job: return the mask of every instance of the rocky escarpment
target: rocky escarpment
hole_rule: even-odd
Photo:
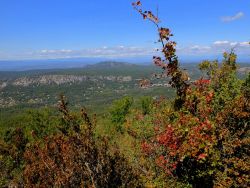
[[[50,85],[54,84],[59,85],[71,83],[71,84],[76,83],[78,83],[86,81],[91,81],[95,82],[102,81],[124,82],[128,82],[132,81],[132,77],[130,76],[111,76],[113,75],[107,76],[90,76],[82,75],[84,76],[68,75],[41,75],[43,76],[33,77],[21,77],[12,81],[0,83],[0,89],[4,88],[5,87],[9,84],[15,86],[19,86],[26,87],[32,85]]]
[[[0,80],[0,90],[6,87],[7,86],[7,82],[1,82]]]
[[[246,74],[250,73],[250,67],[242,67],[238,69],[238,72],[242,74]]]
[[[51,75],[29,76],[22,76],[14,79],[0,80],[0,107],[9,107],[14,106],[18,104],[35,104],[50,103],[47,101],[53,102],[56,94],[53,91],[54,86],[58,86],[62,85],[61,88],[66,86],[62,84],[71,85],[73,89],[75,84],[81,84],[85,85],[85,90],[81,92],[82,97],[86,100],[90,98],[93,95],[104,92],[106,83],[111,82],[110,86],[114,83],[120,83],[122,86],[124,82],[129,84],[134,79],[130,76],[115,76],[111,75],[107,76],[98,75],[94,76],[78,75],[67,75]],[[37,93],[35,89],[40,87],[38,86],[46,86],[50,91],[41,92],[39,88]],[[79,95],[76,91],[76,96]]]

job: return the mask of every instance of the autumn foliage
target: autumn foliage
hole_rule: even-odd
[[[118,187],[122,186],[129,187],[140,187],[140,178],[138,173],[133,169],[125,158],[117,151],[111,152],[109,147],[107,138],[95,138],[94,131],[94,125],[87,113],[83,109],[81,112],[81,116],[83,120],[82,124],[76,124],[76,119],[70,114],[63,96],[60,105],[60,110],[63,114],[64,123],[67,128],[62,130],[63,132],[46,138],[42,143],[38,142],[29,147],[24,154],[26,165],[24,171],[24,183],[25,187],[105,187]],[[67,125],[72,125],[72,127],[68,127]]]
[[[176,52],[176,43],[172,39],[173,34],[169,28],[160,27],[160,19],[151,11],[143,11],[141,1],[136,1],[131,5],[145,20],[149,20],[156,27],[159,37],[160,51],[162,55],[153,57],[153,63],[162,70],[161,74],[156,76],[164,79],[168,77],[169,83],[176,92],[176,96],[173,100],[162,97],[154,99],[150,97],[142,96],[139,102],[128,96],[113,102],[108,112],[99,116],[94,114],[90,115],[85,108],[75,112],[71,111],[64,95],[60,96],[56,117],[50,118],[48,111],[29,113],[29,124],[23,127],[10,127],[0,140],[0,187],[131,187],[190,187],[199,188],[250,187],[250,156],[250,137],[250,73],[244,81],[237,77],[237,56],[233,50],[224,53],[222,62],[205,60],[197,66],[203,74],[201,78],[191,81],[186,71],[181,68]],[[147,88],[152,83],[148,80],[143,80],[139,83],[142,88]]]
[[[141,8],[142,4],[139,0],[137,3],[133,3],[134,8],[142,15],[144,19],[148,19],[156,25],[159,35],[159,41],[162,45],[161,51],[164,56],[164,60],[160,57],[154,57],[153,60],[156,65],[163,69],[163,74],[168,75],[171,79],[170,83],[172,87],[176,88],[177,94],[174,104],[174,108],[159,120],[157,113],[164,113],[159,110],[156,113],[156,118],[153,122],[155,126],[155,136],[142,144],[142,149],[147,157],[154,160],[156,164],[165,172],[166,176],[176,177],[178,181],[186,182],[194,187],[249,187],[249,173],[250,168],[249,147],[250,142],[249,137],[250,113],[250,108],[249,95],[246,95],[246,89],[237,77],[236,73],[237,67],[236,63],[237,57],[233,50],[229,53],[224,53],[224,59],[221,65],[217,62],[204,61],[200,66],[201,70],[206,72],[206,78],[202,78],[192,83],[188,81],[188,77],[184,71],[180,69],[178,59],[175,53],[175,49],[176,43],[170,40],[172,34],[168,28],[163,28],[159,26],[159,19],[149,11],[143,11]]]

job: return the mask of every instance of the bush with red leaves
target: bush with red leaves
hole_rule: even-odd
[[[232,50],[231,53],[224,53],[224,59],[220,67],[217,61],[212,62],[208,61],[204,61],[200,66],[201,70],[207,73],[208,78],[202,78],[192,83],[188,83],[189,79],[185,72],[180,69],[175,47],[176,43],[170,40],[172,34],[168,28],[163,28],[159,26],[159,19],[150,11],[144,11],[141,9],[142,3],[138,1],[132,5],[142,16],[155,24],[158,30],[159,36],[159,41],[162,45],[161,51],[164,57],[153,57],[153,60],[156,65],[162,68],[164,74],[170,77],[172,87],[176,88],[177,94],[173,107],[165,117],[156,114],[162,114],[161,109],[156,110],[154,123],[156,128],[155,136],[142,144],[142,149],[147,157],[154,159],[156,165],[158,166],[165,172],[166,176],[176,177],[177,180],[185,183],[194,187],[249,187],[250,178],[249,174],[250,168],[249,146],[250,142],[249,134],[250,116],[250,97],[246,93],[246,88],[242,81],[238,79],[236,73],[237,67],[236,62],[237,56]],[[161,122],[168,122],[163,124]]]

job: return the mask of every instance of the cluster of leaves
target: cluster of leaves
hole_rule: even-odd
[[[151,11],[144,11],[140,8],[142,5],[141,0],[131,4],[144,18],[149,20],[154,24],[155,24],[158,30],[159,36],[159,40],[157,40],[161,43],[162,47],[161,51],[164,56],[164,60],[162,57],[158,56],[154,56],[153,59],[155,65],[160,67],[163,70],[162,75],[166,75],[170,77],[171,78],[170,83],[173,88],[176,88],[177,94],[177,96],[175,102],[175,108],[179,110],[182,106],[185,100],[186,95],[186,91],[189,86],[188,80],[189,80],[187,73],[180,69],[179,65],[179,61],[177,56],[175,52],[176,52],[176,42],[171,40],[170,40],[173,35],[170,30],[169,28],[160,27],[159,22],[160,22],[158,17],[154,15]]]
[[[138,1],[132,5],[144,18],[149,20],[154,23],[157,27],[162,45],[162,52],[165,58],[163,61],[161,57],[154,57],[153,60],[155,64],[163,69],[163,73],[168,75],[171,79],[170,84],[177,90],[177,94],[173,109],[163,117],[157,115],[153,122],[155,126],[155,136],[143,142],[142,149],[147,157],[154,160],[156,165],[162,168],[166,175],[174,177],[178,180],[194,187],[249,187],[250,177],[248,173],[250,169],[249,144],[250,144],[249,133],[250,117],[249,76],[243,84],[236,76],[237,66],[236,61],[238,56],[232,51],[229,53],[224,53],[224,59],[221,65],[216,61],[205,61],[199,65],[200,69],[206,73],[206,78],[202,78],[192,83],[188,83],[188,77],[185,72],[180,69],[175,47],[176,43],[169,40],[172,35],[168,28],[163,28],[159,26],[159,19],[153,15],[150,11],[142,11],[141,7],[142,3]],[[158,113],[162,113],[159,109]]]

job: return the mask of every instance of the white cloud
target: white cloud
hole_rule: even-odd
[[[40,51],[42,55],[43,54],[61,54],[70,53],[73,51],[71,50],[62,49],[60,50],[49,50],[45,49]]]
[[[5,53],[0,53],[0,60],[9,59],[47,59],[68,58],[79,58],[83,57],[92,58],[113,58],[111,59],[120,58],[128,58],[153,56],[158,54],[161,52],[157,52],[157,48],[153,47],[148,47],[124,46],[110,47],[105,46],[98,48],[92,48],[79,50],[65,49],[45,49],[37,51],[31,52],[32,51],[26,52],[21,52],[17,54]],[[177,55],[182,56],[198,56],[215,55],[219,55],[226,51],[228,51],[233,48],[234,48],[239,56],[250,56],[250,47],[249,42],[245,41],[235,41],[223,40],[219,40],[214,42],[209,45],[201,45],[199,44],[195,45],[183,46],[177,45]]]
[[[250,43],[248,42],[242,42],[238,44],[241,46],[244,47],[250,47]]]
[[[193,50],[208,50],[212,47],[208,46],[203,46],[196,45],[189,47]]]
[[[249,42],[246,41],[242,42],[237,42],[233,41],[235,42],[225,41],[215,41],[214,44],[214,46],[221,47],[222,47],[226,48],[224,47],[231,48],[233,47],[241,49],[246,48],[246,49],[250,48],[250,46]]]
[[[232,16],[226,16],[221,18],[221,21],[226,22],[231,22],[239,19],[243,17],[244,15],[244,13],[242,12],[238,12],[238,13]]]
[[[227,41],[216,41],[212,44],[220,46],[221,45],[227,45],[231,42]]]
[[[193,56],[210,55],[218,55],[226,51],[230,51],[233,47],[234,48],[237,54],[240,55],[250,55],[250,47],[249,42],[239,42],[223,40],[219,40],[214,42],[210,45],[203,46],[201,45],[193,45],[179,48],[178,46],[177,51],[178,55],[189,55]]]
[[[237,42],[231,42],[230,44],[231,46],[235,46],[239,43]]]
[[[41,58],[62,58],[69,57],[73,58],[82,57],[98,57],[111,58],[128,57],[132,57],[143,56],[152,55],[154,54],[156,50],[152,48],[134,47],[119,46],[115,47],[111,47],[103,46],[105,47],[88,49],[76,50],[72,50],[66,49],[68,50],[62,49],[63,50],[45,49],[33,53],[34,56],[38,56]]]

